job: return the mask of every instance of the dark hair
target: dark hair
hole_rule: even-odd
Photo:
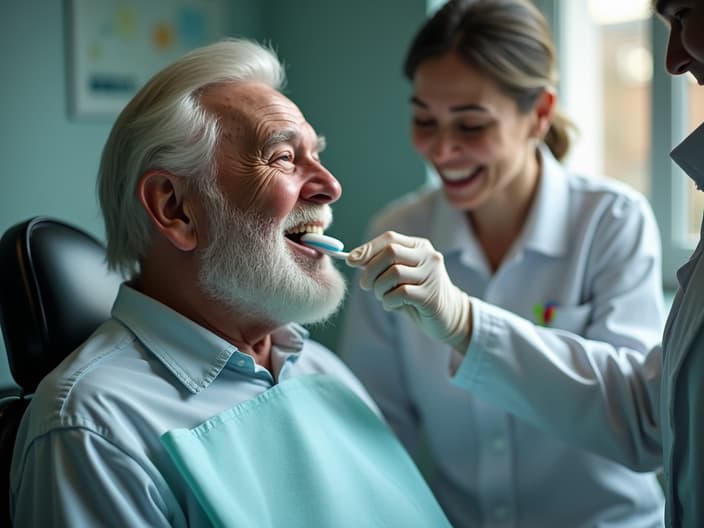
[[[528,0],[450,0],[442,7],[423,25],[415,36],[407,53],[404,65],[404,74],[411,81],[419,65],[426,60],[454,52],[470,65],[492,78],[506,95],[515,100],[521,112],[529,112],[544,89],[556,85],[558,78],[556,67],[556,55],[548,24],[541,12]],[[570,146],[569,130],[575,126],[564,115],[556,110],[549,130],[544,140],[557,159],[563,159]]]

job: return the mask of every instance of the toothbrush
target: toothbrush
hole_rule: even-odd
[[[329,236],[315,233],[306,233],[301,236],[301,243],[318,251],[338,259],[346,259],[349,253],[343,251],[344,245],[340,240]]]

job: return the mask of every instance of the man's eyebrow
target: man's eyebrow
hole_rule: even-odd
[[[292,142],[300,137],[300,133],[294,129],[280,129],[272,133],[264,142],[262,146],[264,151],[270,150],[270,149],[279,144]]]
[[[285,143],[292,143],[300,141],[301,136],[300,132],[294,129],[281,129],[272,133],[265,141],[263,145],[263,151],[267,151],[280,144]],[[326,140],[324,136],[317,136],[315,150],[320,154],[326,147]]]
[[[483,112],[487,112],[486,108],[480,105],[472,103],[463,104],[450,107],[450,112],[476,111]],[[411,104],[426,109],[428,108],[428,105],[413,95],[410,99]]]

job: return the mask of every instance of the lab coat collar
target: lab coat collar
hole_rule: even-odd
[[[539,148],[539,153],[541,157],[541,174],[534,202],[528,215],[522,236],[522,246],[550,256],[564,256],[567,252],[569,241],[569,186],[566,172],[564,168],[555,158],[547,146],[542,143]]]

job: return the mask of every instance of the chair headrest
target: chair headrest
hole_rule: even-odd
[[[0,325],[4,336],[11,373],[16,383],[28,394],[33,393],[40,380],[74,349],[84,341],[101,323],[109,318],[111,307],[123,278],[120,274],[108,270],[105,260],[105,248],[97,239],[85,232],[58,220],[44,217],[36,217],[15,225],[6,231],[0,240]]]

